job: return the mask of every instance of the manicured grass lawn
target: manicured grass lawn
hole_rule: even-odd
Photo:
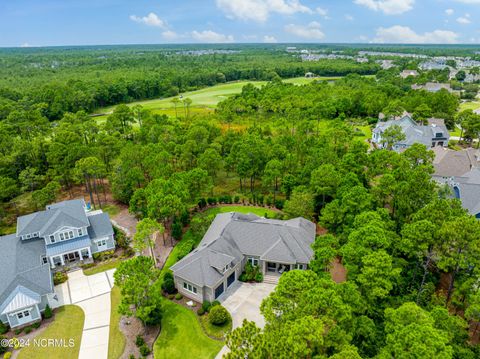
[[[118,312],[118,307],[120,303],[121,299],[121,295],[119,287],[113,286],[111,293],[111,312],[110,323],[109,340],[108,359],[118,359],[122,355],[125,348],[126,343],[126,339],[122,332],[121,332],[119,328],[119,324],[121,316]]]
[[[118,206],[114,204],[110,204],[108,205],[104,205],[102,208],[103,212],[107,213],[110,217],[112,217],[118,214],[121,210],[122,209]]]
[[[117,268],[123,259],[118,258],[114,258],[93,267],[89,268],[83,270],[83,273],[88,276],[91,275],[106,271],[112,269]]]
[[[461,103],[459,107],[459,111],[468,110],[468,109],[475,110],[480,108],[480,102],[476,101],[468,101],[470,102],[465,102]]]
[[[214,358],[223,346],[223,342],[214,340],[207,337],[204,333],[194,312],[168,300],[164,300],[164,315],[162,319],[162,329],[160,335],[154,345],[154,358],[159,359],[190,358],[203,359]]]
[[[56,310],[55,318],[48,328],[37,337],[37,339],[64,339],[67,347],[58,346],[34,347],[31,340],[31,346],[20,349],[18,359],[51,359],[74,358],[78,358],[81,340],[84,321],[84,312],[80,307],[73,305],[67,305]],[[74,340],[74,346],[70,348],[68,345],[70,339]]]
[[[274,216],[279,212],[266,208],[262,207],[244,206],[220,206],[218,207],[214,207],[207,210],[203,213],[210,214],[216,214],[230,212],[237,212],[246,214],[251,213],[260,216],[265,216],[266,213],[270,218]]]
[[[214,325],[209,322],[208,318],[208,314],[204,314],[203,316],[199,317],[198,317],[205,332],[211,337],[218,338],[216,339],[222,340],[224,339],[226,334],[230,332],[232,329],[232,320],[229,320],[228,322],[221,326]]]

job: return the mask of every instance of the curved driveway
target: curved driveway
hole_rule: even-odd
[[[108,359],[108,348],[110,317],[110,309],[111,305],[110,294],[113,283],[113,274],[115,270],[113,269],[108,271],[89,276],[85,276],[82,270],[78,270],[68,273],[69,278],[67,282],[55,286],[55,297],[50,300],[51,303],[57,303],[51,307],[58,307],[67,304],[73,304],[81,307],[85,314],[85,321],[80,346],[79,359]]]

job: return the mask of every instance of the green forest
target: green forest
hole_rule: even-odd
[[[444,118],[451,129],[458,121],[459,97],[444,90],[435,93],[411,90],[412,79],[397,77],[398,70],[381,70],[378,64],[341,60],[303,62],[274,45],[237,46],[238,53],[184,56],[176,48],[130,47],[0,50],[0,228],[3,233],[14,232],[15,216],[39,209],[83,185],[92,203],[97,205],[106,191],[139,219],[151,219],[160,222],[178,238],[189,212],[213,203],[246,203],[277,208],[285,219],[301,216],[317,222],[324,231],[314,241],[314,258],[307,271],[294,270],[284,274],[275,290],[261,306],[267,324],[262,332],[252,321],[233,331],[227,338],[231,358],[480,358],[477,329],[480,321],[480,223],[431,178],[433,153],[417,144],[400,154],[389,150],[373,150],[366,141],[381,112],[388,116],[410,112],[419,123],[431,117]],[[226,98],[210,113],[191,114],[186,99],[178,98],[179,111],[174,115],[156,114],[140,105],[126,106],[133,101],[177,96],[183,92],[239,80],[263,80],[269,82],[260,88],[246,84],[240,93]],[[308,70],[322,76],[341,76],[337,81],[314,81],[303,85],[284,83],[282,79],[303,76]],[[348,280],[336,284],[329,272],[336,259],[348,270]],[[102,123],[90,114],[105,106],[116,106]],[[425,80],[443,74],[433,72],[423,75]]]

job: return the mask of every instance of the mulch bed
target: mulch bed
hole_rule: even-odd
[[[139,319],[134,317],[128,317],[122,316],[119,325],[120,330],[124,335],[126,339],[126,344],[123,355],[119,359],[128,359],[131,354],[135,355],[136,358],[141,357],[139,350],[135,343],[137,335],[142,335],[148,347],[152,349],[152,352],[145,358],[153,359],[153,347],[154,343],[158,336],[160,332],[160,326],[153,326],[145,327]]]

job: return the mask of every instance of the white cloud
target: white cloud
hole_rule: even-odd
[[[449,44],[456,43],[458,39],[458,34],[454,32],[445,30],[437,30],[430,32],[426,32],[422,34],[418,34],[409,27],[396,25],[389,28],[379,28],[376,32],[376,36],[373,41],[377,43],[406,43],[423,44],[427,43],[440,44]]]
[[[181,36],[175,32],[171,30],[167,30],[163,32],[162,31],[162,36],[165,40],[172,41],[179,39]]]
[[[20,47],[25,48],[32,46],[27,42],[23,43],[20,45]]]
[[[323,17],[327,17],[328,15],[328,10],[320,7],[317,7],[315,10],[317,13]]]
[[[307,13],[312,14],[313,12],[310,8],[300,3],[300,0],[216,0],[217,7],[221,9],[225,13],[227,17],[232,19],[249,20],[260,22],[266,21],[271,13],[276,13],[286,15],[291,15],[297,13]]]
[[[471,21],[468,17],[464,16],[466,17],[459,17],[455,20],[459,23],[462,24],[470,24],[471,22]]]
[[[191,35],[193,39],[199,42],[210,43],[229,43],[234,42],[234,37],[231,35],[227,35],[221,34],[210,30],[206,30],[204,31],[199,32],[194,30],[191,34]]]
[[[314,40],[320,40],[324,38],[325,34],[321,31],[319,23],[314,21],[310,23],[306,26],[301,25],[289,24],[284,27],[285,31],[298,37]]]
[[[415,0],[354,0],[354,3],[360,5],[367,7],[372,10],[377,11],[381,11],[388,15],[394,15],[401,14],[408,11],[412,9],[415,2]]]
[[[446,15],[450,16],[454,14],[454,10],[452,9],[446,9],[445,12]]]
[[[354,17],[352,15],[348,14],[346,14],[345,17],[345,19],[349,21],[353,21],[354,19]]]
[[[266,43],[276,43],[278,42],[276,38],[273,36],[265,35],[263,38],[263,42]]]
[[[156,13],[150,12],[147,16],[141,17],[134,15],[130,15],[130,20],[134,21],[135,22],[142,23],[148,26],[160,27],[161,28],[166,28],[166,23],[155,14]]]

